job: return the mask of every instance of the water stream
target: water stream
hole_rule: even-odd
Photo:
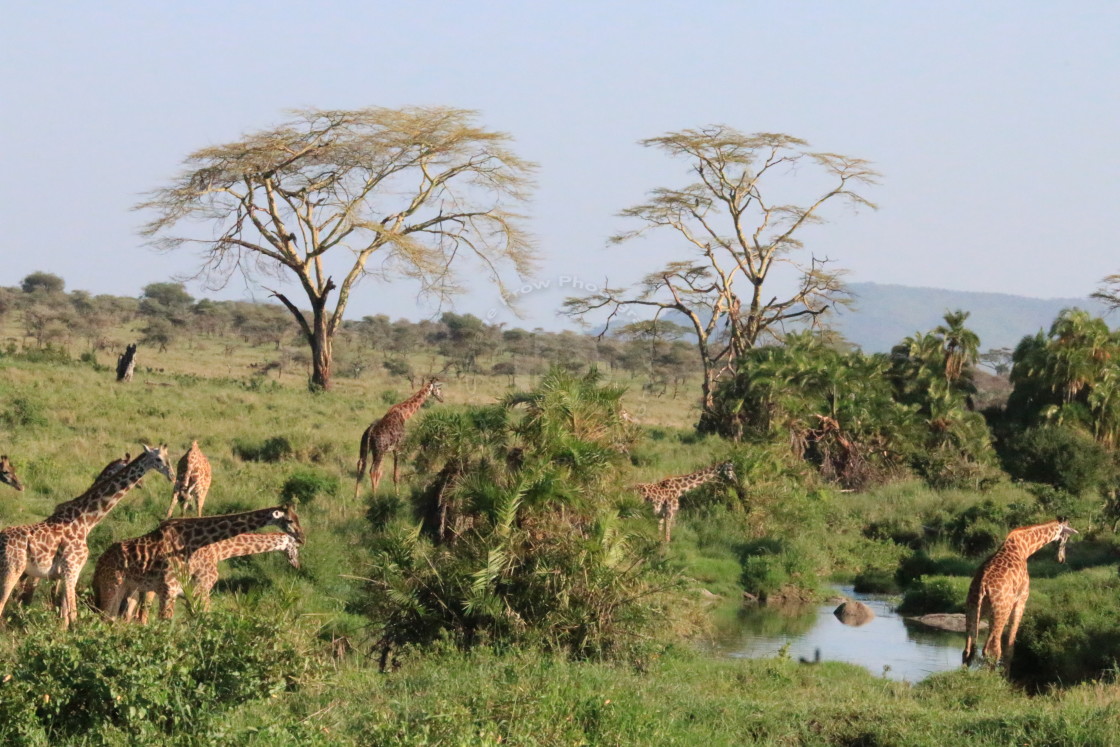
[[[763,658],[776,656],[783,647],[788,645],[788,656],[810,662],[819,654],[821,661],[843,661],[863,666],[874,674],[897,680],[917,682],[934,673],[960,667],[965,635],[935,630],[905,620],[892,610],[895,599],[873,595],[855,594],[849,586],[836,590],[844,596],[861,601],[874,611],[876,618],[858,627],[842,624],[834,615],[838,602],[781,609],[763,607],[745,609],[733,625],[724,630],[717,643],[719,650],[731,657]]]

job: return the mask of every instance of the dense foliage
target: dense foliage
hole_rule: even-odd
[[[619,415],[622,389],[603,385],[595,372],[578,377],[554,369],[533,392],[508,396],[501,404],[457,411],[433,410],[415,429],[410,440],[421,479],[411,499],[420,524],[388,532],[378,541],[367,610],[382,632],[382,646],[431,642],[444,635],[466,645],[482,640],[511,642],[529,640],[582,656],[616,649],[641,631],[643,620],[650,620],[656,587],[650,569],[654,546],[622,512],[613,483],[634,434]]]

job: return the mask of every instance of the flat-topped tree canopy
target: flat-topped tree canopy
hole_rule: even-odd
[[[292,313],[312,351],[311,389],[329,389],[331,379],[331,343],[354,287],[371,274],[377,279],[404,278],[418,282],[421,292],[446,298],[461,291],[460,267],[471,262],[508,298],[505,277],[509,272],[521,278],[531,273],[535,254],[518,207],[530,196],[535,165],[518,157],[507,147],[511,136],[479,127],[476,112],[446,107],[367,108],[354,110],[296,109],[288,121],[231,143],[203,148],[187,157],[184,170],[166,186],[154,190],[135,208],[154,214],[141,231],[156,249],[171,250],[189,245],[202,248],[200,268],[193,278],[220,289],[237,273],[271,291]],[[301,310],[294,301],[264,285],[261,279],[296,279],[310,303],[310,312]],[[328,309],[328,295],[338,290],[333,309]]]

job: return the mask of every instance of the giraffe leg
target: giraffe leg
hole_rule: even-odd
[[[382,465],[381,467],[383,456],[380,454],[374,454],[371,461],[370,474],[371,487],[373,492],[376,493],[378,485],[383,474]]]
[[[170,519],[173,515],[174,511],[179,500],[179,496],[176,491],[173,495],[170,505],[165,518]]]
[[[1012,610],[1005,605],[996,608],[993,604],[989,634],[983,650],[983,655],[993,667],[998,666],[1002,655],[1002,637]]]
[[[359,455],[356,471],[357,476],[355,487],[355,499],[359,498],[361,484],[366,471],[369,454],[369,428],[363,434],[360,442]]]
[[[398,454],[395,449],[393,452],[393,474],[394,488],[395,492],[399,493],[399,479],[398,458]]]
[[[1024,612],[1027,596],[1024,594],[1017,602],[1011,613],[1010,619],[1006,653],[1005,659],[1009,663],[1013,655],[1018,628]]]
[[[62,557],[59,570],[62,584],[61,600],[59,606],[59,612],[62,623],[64,629],[68,629],[71,624],[77,621],[77,612],[76,589],[80,573],[88,558],[89,553],[88,546],[82,541],[59,547],[59,553]]]
[[[22,569],[17,572],[13,566],[10,565],[5,568],[0,576],[0,623],[2,623],[2,615],[8,599],[22,573]]]
[[[966,612],[966,639],[965,646],[962,656],[962,664],[967,667],[975,663],[979,650],[976,644],[978,633],[979,623],[986,605],[986,600],[981,591],[975,602],[970,598]]]
[[[138,622],[143,625],[147,624],[149,617],[150,611],[155,603],[156,597],[156,592],[152,591],[145,591],[138,602],[139,611],[138,616]]]
[[[38,577],[30,576],[24,576],[19,598],[22,605],[30,605],[33,600],[34,594],[40,580]]]

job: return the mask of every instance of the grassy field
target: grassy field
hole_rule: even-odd
[[[686,398],[651,397],[634,386],[623,402],[645,425],[622,482],[639,482],[686,471],[729,456],[737,461],[745,492],[739,499],[710,491],[687,501],[671,547],[662,554],[665,572],[678,578],[679,613],[667,619],[665,632],[617,662],[575,661],[533,650],[457,649],[449,644],[400,651],[395,671],[379,673],[370,621],[355,602],[364,586],[378,529],[366,518],[372,504],[367,485],[354,497],[354,467],[361,430],[409,392],[407,383],[376,370],[358,379],[338,378],[331,394],[309,395],[302,372],[258,376],[248,364],[267,359],[268,351],[199,342],[160,354],[142,349],[137,377],[129,384],[116,383],[108,361],[59,363],[0,356],[0,451],[11,456],[28,490],[21,494],[0,485],[0,526],[34,522],[86,489],[103,464],[144,443],[168,443],[175,459],[197,438],[215,473],[206,513],[227,513],[278,504],[301,478],[318,489],[297,498],[308,540],[297,572],[277,553],[227,563],[209,615],[182,605],[176,619],[141,632],[104,623],[85,608],[73,633],[59,635],[44,589],[30,608],[9,607],[7,629],[0,632],[0,736],[16,744],[215,743],[266,744],[941,744],[949,733],[975,744],[1115,744],[1120,690],[1107,673],[1116,644],[1117,542],[1088,515],[1080,518],[1087,541],[1070,546],[1070,568],[1041,563],[1023,632],[1023,659],[1037,668],[1061,669],[1054,658],[1075,647],[1103,652],[1089,681],[1031,696],[995,673],[963,671],[940,675],[918,685],[890,682],[844,664],[716,660],[692,647],[712,620],[695,598],[700,587],[719,596],[731,610],[751,583],[811,592],[828,581],[877,570],[888,576],[914,559],[907,533],[940,526],[925,555],[925,599],[944,606],[946,593],[959,604],[976,559],[962,554],[958,536],[1039,509],[1032,494],[1007,483],[984,495],[934,491],[915,483],[896,484],[868,494],[844,494],[818,486],[772,453],[694,437],[688,427],[696,417]],[[90,535],[91,559],[114,541],[150,531],[166,513],[172,486],[151,474]],[[491,402],[509,391],[504,377],[449,378],[445,408]],[[1085,680],[1084,670],[1061,670],[1062,682]],[[385,480],[378,501],[393,495],[392,483]],[[90,714],[80,729],[72,719],[77,712]],[[653,538],[657,523],[649,516],[644,531]],[[405,462],[403,496],[413,475]]]

